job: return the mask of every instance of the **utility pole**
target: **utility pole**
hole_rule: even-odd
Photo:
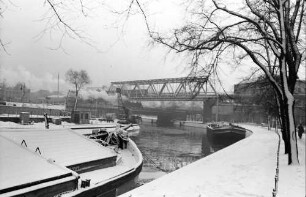
[[[57,96],[58,98],[58,102],[59,100],[59,72],[58,75],[58,92],[57,90],[58,94]]]

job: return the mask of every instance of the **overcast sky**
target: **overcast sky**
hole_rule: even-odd
[[[44,30],[46,22],[41,20],[48,9],[47,5],[43,6],[43,1],[35,0],[13,0],[14,5],[10,4],[4,14],[4,18],[1,23],[1,37],[4,42],[10,42],[7,46],[8,55],[1,51],[1,80],[5,79],[7,83],[11,84],[21,81],[25,82],[27,86],[35,90],[40,89],[56,90],[57,86],[57,75],[60,74],[60,84],[62,89],[68,88],[64,81],[64,74],[70,68],[78,70],[83,69],[87,71],[92,81],[91,86],[109,85],[111,81],[115,81],[175,77],[185,76],[184,67],[185,62],[174,56],[167,56],[167,49],[162,47],[149,47],[149,40],[143,19],[140,15],[132,16],[122,27],[117,15],[111,13],[106,9],[102,9],[94,10],[90,17],[74,22],[77,20],[70,20],[78,30],[83,30],[85,35],[92,40],[94,47],[89,46],[77,40],[74,40],[66,37],[61,44],[65,51],[64,53],[62,49],[54,50],[49,48],[55,48],[60,44],[59,32],[47,33],[41,38],[37,40],[37,36]],[[172,15],[174,20],[178,13],[176,9],[168,10],[157,10],[161,14]],[[160,23],[164,24],[171,23],[168,17]],[[169,1],[165,8],[170,7],[171,1]],[[121,28],[114,28],[119,25]]]
[[[110,82],[115,81],[181,77],[188,75],[187,67],[189,62],[188,58],[177,54],[168,54],[168,49],[162,46],[149,46],[150,41],[143,18],[140,14],[133,15],[123,24],[123,18],[111,12],[110,6],[102,5],[97,6],[89,0],[90,10],[85,10],[86,17],[82,17],[70,10],[62,14],[69,23],[78,30],[82,30],[82,34],[89,38],[94,48],[80,41],[65,37],[61,43],[60,30],[48,31],[40,37],[41,32],[46,29],[46,20],[42,20],[48,18],[48,5],[44,5],[42,0],[12,0],[11,3],[6,2],[5,6],[7,7],[1,20],[1,39],[7,44],[6,48],[9,54],[0,51],[1,59],[1,64],[0,80],[12,85],[19,81],[23,82],[34,91],[40,89],[57,90],[57,76],[60,75],[60,89],[65,91],[70,87],[64,80],[64,74],[70,67],[76,70],[85,69],[92,80],[92,86],[110,85]],[[145,7],[151,27],[157,30],[164,30],[179,26],[184,20],[184,9],[176,0],[165,0],[161,1],[153,1]],[[222,71],[226,88],[232,89],[234,83],[238,82],[247,71],[235,72],[235,78],[231,69]],[[118,1],[105,0],[106,3],[112,2],[112,8],[118,8]],[[63,49],[53,50],[61,44]],[[119,4],[123,7],[127,6]]]

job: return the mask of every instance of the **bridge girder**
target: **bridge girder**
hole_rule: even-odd
[[[203,77],[193,77],[171,78],[159,79],[145,80],[125,81],[115,82],[111,82],[111,86],[107,92],[109,94],[115,94],[117,89],[120,88],[121,90],[121,94],[132,100],[147,101],[202,101],[206,98],[216,98],[217,96],[216,92],[214,88],[210,82],[207,75]]]

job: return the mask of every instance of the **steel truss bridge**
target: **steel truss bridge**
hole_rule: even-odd
[[[130,100],[149,101],[202,101],[208,98],[216,98],[218,94],[210,81],[209,80],[207,75],[203,77],[192,77],[172,78],[158,79],[146,80],[124,81],[116,82],[112,82],[107,93],[110,94],[115,94],[119,92]]]

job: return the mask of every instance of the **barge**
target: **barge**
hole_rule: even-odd
[[[122,149],[118,149],[116,145],[104,146],[91,139],[72,130],[67,128],[59,129],[21,128],[5,128],[0,131],[1,148],[0,151],[0,178],[0,196],[75,196],[79,197],[84,196],[99,196],[114,197],[132,189],[142,168],[143,160],[141,153],[134,142],[130,138],[126,148]],[[92,129],[82,128],[83,132],[92,132]]]
[[[245,138],[247,134],[247,133],[246,129],[241,127],[237,125],[231,124],[217,123],[207,124],[207,136],[214,146],[216,146],[212,148],[217,148],[222,146],[226,146]]]

